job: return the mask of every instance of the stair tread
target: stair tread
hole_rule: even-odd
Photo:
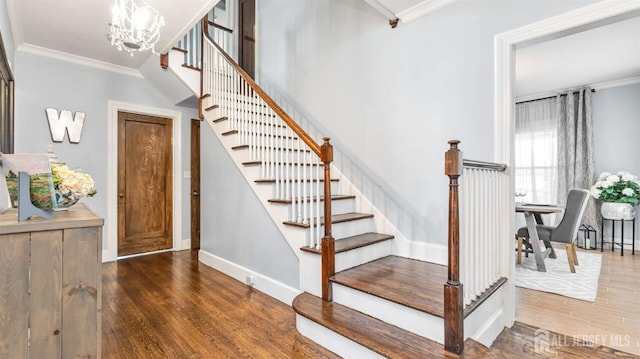
[[[372,218],[374,214],[351,212],[347,213],[331,215],[331,223],[335,224],[336,223],[340,223],[362,219]],[[282,224],[288,225],[295,226],[303,228],[309,228],[310,226],[309,221],[305,221],[308,223],[301,223],[290,221],[286,221]],[[324,225],[324,217],[320,217],[320,225]]]
[[[300,165],[307,166],[311,166],[315,167],[322,166],[324,165],[321,163],[306,163],[300,164],[301,163],[284,162],[286,163],[281,162],[277,162],[276,165],[301,166]],[[257,160],[253,161],[248,161],[242,162],[242,165],[248,166],[252,166],[261,165],[263,161]],[[273,163],[268,163],[271,164],[275,164]]]
[[[253,147],[255,148],[262,149],[267,149],[284,150],[298,152],[305,152],[309,153],[312,151],[308,149],[286,148],[280,147],[263,146],[261,145],[257,145]],[[248,144],[241,144],[243,145],[237,145],[230,148],[233,150],[241,150],[250,148]]]
[[[379,243],[383,241],[394,239],[393,235],[378,233],[370,232],[335,240],[335,254],[348,251],[354,249],[363,247],[369,245]],[[321,250],[314,247],[303,246],[301,250],[317,254],[321,254]]]
[[[442,318],[444,314],[444,305],[443,286],[447,280],[447,266],[396,256],[388,256],[383,258],[337,273],[330,279],[331,281],[393,302]]]
[[[275,134],[267,134],[252,132],[247,133],[251,135],[256,135],[264,137],[269,137],[278,138],[282,139],[282,138],[290,140],[296,140],[300,139],[298,137]],[[234,129],[222,133],[223,136],[237,134],[241,131]]]
[[[292,304],[293,308],[298,314],[335,332],[383,356],[391,358],[443,358],[447,354],[442,345],[432,340],[420,336],[334,302],[327,302],[311,294],[304,292],[296,297]]]
[[[255,183],[275,183],[276,181],[276,179],[258,179],[260,180],[255,180]],[[306,182],[316,182],[319,180],[315,179],[307,179]],[[286,180],[282,180],[285,182],[289,182],[293,181],[296,182],[300,182],[297,180],[292,180],[288,179]],[[337,182],[340,180],[338,179],[331,179],[331,182]],[[324,179],[320,179],[319,181],[324,183]]]
[[[339,200],[354,199],[357,197],[354,195],[332,195],[331,198],[332,201]],[[269,199],[268,202],[273,203],[287,204],[291,204],[293,200],[289,199]],[[316,198],[307,198],[306,201],[316,201]],[[320,196],[320,201],[324,201],[324,196]]]

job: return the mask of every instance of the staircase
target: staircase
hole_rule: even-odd
[[[332,150],[329,138],[324,138],[322,145],[316,143],[240,69],[222,49],[205,37],[203,49],[203,70],[192,64],[181,67],[197,73],[204,72],[200,102],[202,117],[225,148],[299,259],[301,293],[293,301],[299,332],[344,357],[434,357],[434,353],[444,353],[445,333],[445,301],[442,287],[448,280],[446,266],[408,258],[400,248],[406,248],[409,241],[338,171],[331,166]],[[501,309],[501,296],[488,297],[502,286],[503,281],[464,311],[464,317],[470,319],[465,338],[475,337],[489,344],[498,333],[487,333],[487,320]],[[467,347],[473,352],[481,353],[487,348],[473,339],[466,339]],[[187,57],[183,48],[170,58]],[[474,311],[483,302],[488,310]]]

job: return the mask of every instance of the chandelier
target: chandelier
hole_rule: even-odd
[[[116,0],[112,10],[112,21],[110,24],[110,33],[108,37],[112,45],[116,47],[119,51],[125,50],[133,56],[133,51],[145,51],[150,49],[155,53],[154,46],[160,38],[159,30],[165,23],[164,18],[152,7],[143,0]]]

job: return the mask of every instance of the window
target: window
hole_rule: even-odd
[[[557,203],[558,171],[557,148],[558,120],[555,114],[556,98],[546,99],[516,104],[515,149],[515,191],[526,193],[522,200],[526,203],[538,203],[542,204]]]

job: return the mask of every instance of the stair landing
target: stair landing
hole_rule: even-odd
[[[329,280],[333,282],[406,306],[442,318],[444,314],[444,304],[443,287],[447,280],[447,267],[445,266],[397,256],[389,256],[337,273]]]

